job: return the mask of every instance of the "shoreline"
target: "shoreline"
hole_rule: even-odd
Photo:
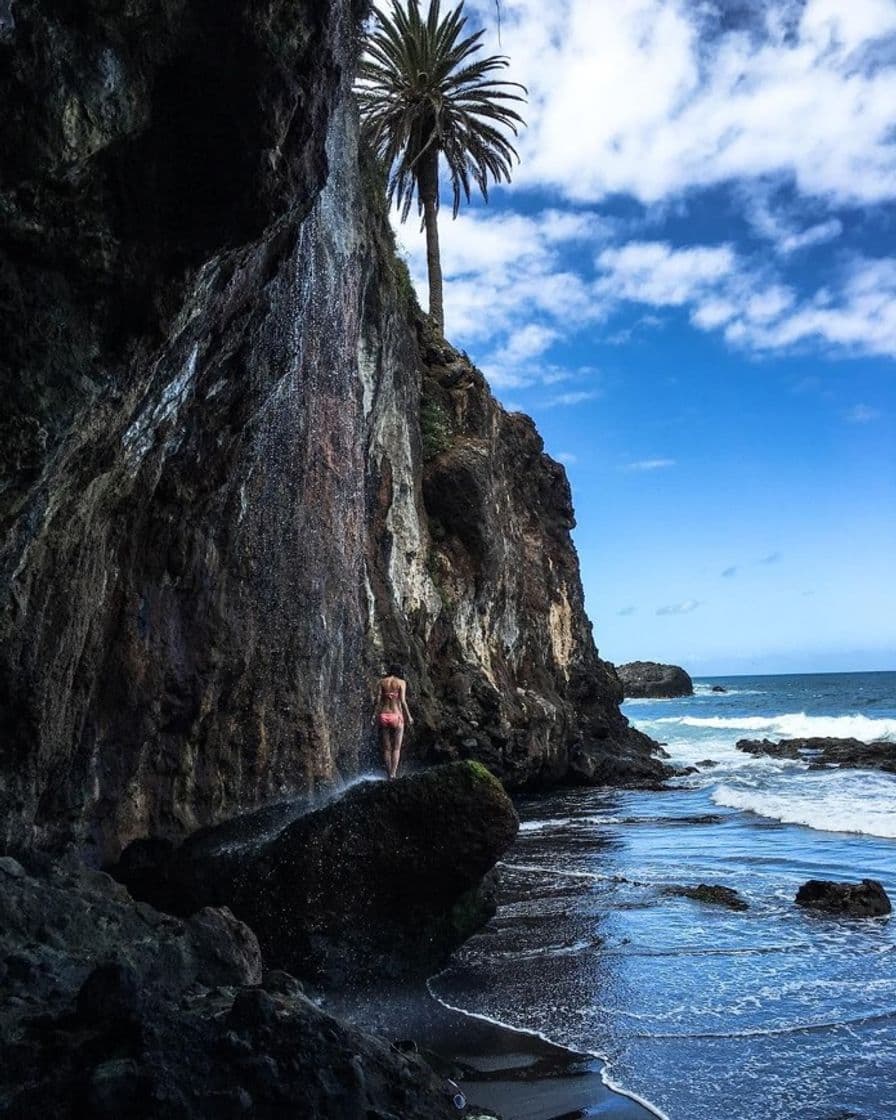
[[[666,1120],[663,1113],[637,1096],[612,1085],[606,1075],[606,1061],[592,1053],[574,1051],[533,1032],[449,1005],[433,994],[428,981],[421,987],[371,992],[362,995],[328,998],[324,1003],[326,1009],[364,1029],[392,1041],[411,1041],[437,1073],[458,1085],[469,1106],[468,1115],[498,1115],[504,1120],[580,1120],[599,1116],[614,1120]]]

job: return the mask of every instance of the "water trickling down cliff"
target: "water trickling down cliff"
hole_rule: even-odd
[[[423,762],[472,754],[515,786],[562,780],[655,780],[663,770],[617,710],[621,694],[613,669],[598,659],[582,603],[568,484],[527,418],[502,411],[469,361],[435,336],[413,306],[371,171],[362,174],[349,89],[363,5],[341,0],[269,0],[221,12],[205,0],[135,0],[123,15],[89,0],[74,14],[21,0],[0,32],[1,139],[13,156],[0,170],[0,302],[8,344],[0,368],[4,407],[0,494],[5,539],[0,560],[0,814],[6,843],[77,841],[105,860],[140,834],[178,834],[290,791],[307,790],[355,773],[373,760],[368,685],[386,657],[404,660],[419,720],[408,752]]]

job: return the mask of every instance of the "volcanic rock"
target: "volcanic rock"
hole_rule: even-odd
[[[381,172],[360,154],[351,88],[365,3],[355,0],[269,0],[264,4],[211,4],[204,0],[80,0],[77,5],[18,2],[2,33],[0,77],[0,401],[0,841],[12,846],[78,844],[92,864],[106,864],[137,836],[181,840],[197,828],[293,793],[316,793],[368,768],[377,758],[368,686],[389,659],[405,663],[415,724],[404,755],[421,763],[476,756],[509,785],[663,779],[650,744],[618,711],[622,693],[612,668],[599,659],[583,602],[569,482],[527,418],[501,409],[471,361],[445,342],[416,307],[409,276],[394,250]]]
[[[710,884],[700,884],[696,886],[688,886],[676,885],[665,888],[665,893],[689,898],[709,904],[726,906],[731,909],[741,911],[748,909],[748,903],[740,896],[736,890],[722,885]]]
[[[869,917],[889,914],[892,908],[888,896],[879,881],[864,879],[857,883],[811,880],[800,887],[795,900],[798,905],[834,914],[855,917]]]
[[[662,664],[651,662],[637,661],[616,667],[626,698],[668,698],[693,695],[693,683],[686,671],[678,666]]]
[[[0,871],[0,960],[29,960],[28,973],[7,968],[0,1003],[0,1113],[11,1120],[77,1120],[85,1115],[101,1120],[155,1120],[160,1117],[206,1120],[252,1115],[270,1120],[287,1116],[300,1120],[368,1120],[372,1117],[430,1117],[445,1120],[456,1114],[441,1080],[419,1056],[395,1054],[384,1040],[368,1036],[320,1010],[283,974],[261,989],[239,943],[233,945],[229,973],[222,972],[222,941],[207,955],[208,945],[190,925],[132,900],[123,886],[106,876],[80,867],[34,861],[34,867]]]
[[[854,738],[812,737],[779,740],[777,743],[767,739],[757,740],[742,739],[737,742],[736,748],[750,754],[806,761],[816,768],[831,767],[877,769],[896,774],[896,743],[884,741],[866,743]]]
[[[170,912],[188,916],[201,906],[226,906],[258,932],[265,964],[334,986],[431,973],[456,947],[494,913],[490,879],[481,882],[515,837],[519,821],[499,782],[478,763],[460,761],[392,781],[363,781],[324,807],[301,816],[265,838],[235,844],[233,838],[240,820],[196,834],[159,866],[153,880],[144,866],[136,884],[127,879],[127,858],[116,871],[137,893]]]

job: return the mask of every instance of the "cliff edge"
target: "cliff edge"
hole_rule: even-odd
[[[385,658],[405,661],[418,724],[407,755],[421,763],[467,756],[484,760],[510,787],[570,780],[618,782],[659,779],[665,770],[617,710],[622,693],[612,669],[599,660],[582,603],[568,484],[527,418],[501,410],[472,364],[431,332],[417,311],[405,269],[395,257],[378,175],[360,159],[350,87],[365,4],[339,0],[274,0],[220,8],[197,0],[135,0],[120,12],[97,0],[69,9],[20,0],[0,30],[3,165],[0,169],[0,311],[3,321],[0,481],[0,840],[8,845],[76,843],[93,862],[114,859],[129,840],[145,835],[177,836],[283,795],[333,784],[374,763],[370,687]]]

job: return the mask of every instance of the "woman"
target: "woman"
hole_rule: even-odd
[[[406,686],[402,666],[390,665],[385,676],[378,682],[378,692],[377,705],[373,721],[379,728],[385,768],[389,779],[395,778],[398,770],[405,722],[411,727],[413,720],[406,704]]]

